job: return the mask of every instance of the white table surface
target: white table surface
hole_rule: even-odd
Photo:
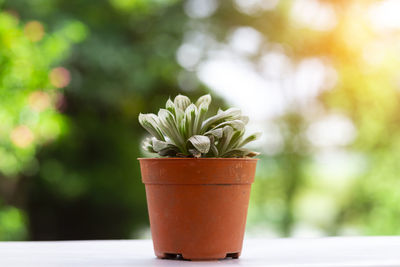
[[[338,237],[336,238],[301,239],[253,239],[245,240],[241,258],[236,260],[229,259],[205,262],[196,262],[177,260],[163,260],[155,258],[151,240],[126,240],[104,241],[69,241],[47,242],[0,242],[0,267],[27,266],[39,266],[43,267],[52,266],[215,266],[276,266],[378,266],[382,267],[389,266],[400,266],[400,237]]]

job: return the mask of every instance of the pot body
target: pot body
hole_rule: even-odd
[[[152,237],[156,256],[160,258],[173,258],[178,256],[192,260],[205,260],[222,259],[228,257],[238,258],[241,252],[246,221],[251,184],[254,180],[257,159],[247,159],[203,158],[199,159],[187,158],[151,158],[149,159],[140,159],[142,180],[145,185]]]

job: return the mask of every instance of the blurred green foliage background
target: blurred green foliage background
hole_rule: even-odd
[[[253,107],[255,119],[254,128],[264,131],[264,138],[255,149],[262,152],[250,204],[247,232],[249,236],[307,236],[355,234],[370,235],[399,234],[400,196],[398,173],[400,156],[400,87],[398,72],[400,55],[398,50],[400,27],[386,24],[379,28],[370,21],[371,13],[384,11],[382,1],[276,0],[228,1],[206,0],[101,0],[97,1],[35,0],[2,0],[0,7],[0,240],[41,240],[131,238],[143,237],[148,225],[145,195],[136,158],[143,156],[139,145],[146,134],[136,121],[139,113],[155,112],[169,98],[181,92],[193,98],[211,91],[215,108],[233,103],[235,79],[223,65],[206,69],[221,53],[241,66],[245,82],[239,91],[245,98],[236,97],[236,103]],[[267,86],[253,92],[249,71],[276,86],[276,91]],[[279,112],[265,113],[263,107],[280,102]],[[213,84],[216,79],[226,83],[228,89],[223,91]]]

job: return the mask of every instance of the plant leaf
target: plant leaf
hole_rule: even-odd
[[[229,125],[230,126],[236,130],[240,131],[244,130],[245,124],[240,120],[228,120],[230,121],[226,121],[222,123],[221,123],[213,128],[213,129],[222,128],[225,126]]]
[[[173,102],[172,103],[171,99],[167,99],[169,100],[166,103],[166,109],[169,111],[176,117],[175,106]]]
[[[144,128],[153,136],[159,140],[165,141],[165,139],[161,130],[159,126],[160,122],[158,117],[154,114],[150,113],[148,114],[144,114],[140,113],[139,116],[139,122],[142,126]]]
[[[225,126],[223,129],[223,135],[221,139],[220,139],[217,147],[220,154],[224,154],[225,153],[227,148],[234,133],[234,131],[232,127],[230,126]]]
[[[201,102],[203,103],[200,103],[193,127],[193,134],[198,134],[200,133],[202,124],[205,119],[206,115],[208,111],[208,104],[205,102]]]
[[[214,157],[218,157],[219,155],[219,153],[217,148],[213,143],[210,148],[210,150],[211,150]]]
[[[260,155],[260,153],[258,152],[252,151],[250,152],[246,154],[245,153],[245,157],[254,157]]]
[[[238,147],[238,145],[241,141],[242,138],[244,134],[244,130],[242,131],[234,131],[234,132],[229,143],[226,148],[226,151],[228,151],[234,148]]]
[[[161,141],[154,138],[153,140],[152,138],[152,146],[154,151],[158,152],[165,149],[169,147],[175,147],[174,145],[167,142]]]
[[[207,110],[210,104],[212,99],[211,98],[210,94],[207,94],[202,96],[196,101],[196,105],[199,109],[200,107],[200,105],[204,103],[205,106],[207,106]]]
[[[176,116],[175,117],[176,125],[177,125],[182,136],[184,136],[184,114],[186,113],[179,108],[176,108],[175,111]]]
[[[204,134],[205,135],[211,135],[218,139],[222,138],[223,134],[223,128],[216,128],[218,129],[214,129],[209,131]]]
[[[199,158],[201,157],[201,152],[200,152],[196,149],[189,149],[189,153],[192,155],[194,156],[192,157]]]
[[[257,132],[257,133],[252,134],[247,137],[241,142],[240,143],[238,146],[238,147],[242,147],[248,143],[254,141],[258,139],[262,134],[261,132]]]
[[[160,109],[158,114],[160,122],[160,128],[171,141],[171,142],[179,148],[182,152],[187,153],[184,139],[183,138],[180,134],[179,130],[174,117],[172,113],[169,111],[165,109]]]
[[[171,146],[159,151],[158,154],[161,156],[168,156],[172,157],[177,155],[179,151],[179,148],[175,147],[176,146]]]
[[[223,154],[221,157],[227,158],[228,157],[240,157],[238,158],[247,157],[253,157],[259,155],[259,153],[257,152],[252,151],[245,148],[236,148],[234,149],[229,151]]]
[[[184,129],[183,133],[182,133],[185,138],[192,136],[194,131],[193,130],[197,113],[197,108],[194,104],[190,104],[187,108],[185,112],[184,119]]]
[[[214,144],[215,142],[215,137],[213,135],[209,135],[207,136],[210,140],[210,144]]]
[[[176,108],[180,108],[183,111],[187,110],[186,109],[191,103],[190,99],[187,96],[181,95],[180,94],[176,96],[174,100],[174,104]]]
[[[208,137],[200,135],[194,135],[188,139],[197,150],[202,153],[206,153],[209,151],[210,147],[210,140]]]
[[[214,116],[209,118],[203,122],[201,129],[201,133],[203,133],[209,130],[208,128],[214,125],[217,125],[227,120],[236,120],[240,118],[241,114],[241,110],[237,108],[231,108],[229,109],[221,112]]]
[[[152,140],[151,138],[146,138],[143,142],[142,148],[146,151],[151,153],[155,153],[157,152],[153,149]]]

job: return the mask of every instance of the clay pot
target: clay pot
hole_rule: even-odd
[[[145,185],[153,243],[156,256],[160,258],[181,258],[193,260],[213,260],[228,257],[238,258],[241,253],[251,185],[254,180],[257,159],[227,158],[145,158],[140,160],[142,180]]]

